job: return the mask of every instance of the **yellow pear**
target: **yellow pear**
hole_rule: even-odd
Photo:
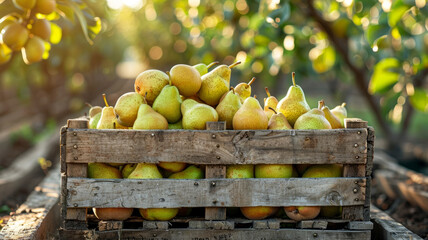
[[[208,69],[213,66],[219,63],[220,62],[216,61],[214,62],[213,62],[207,65],[202,63],[195,65],[192,67],[195,68],[200,74],[200,76],[202,76],[206,74],[207,72],[208,74]]]
[[[346,105],[346,103],[345,102],[338,106],[337,106],[331,110],[331,113],[335,115],[339,120],[341,123],[342,128],[344,128],[344,120],[347,116],[347,111],[345,107]]]
[[[137,117],[138,110],[141,104],[146,103],[146,101],[143,96],[135,92],[128,92],[119,97],[115,105],[114,110],[115,113],[117,118],[117,122],[121,125],[127,127],[132,127]]]
[[[229,66],[225,65],[221,65],[201,77],[202,83],[200,89],[198,93],[199,98],[206,103],[211,106],[215,106],[219,103],[221,96],[229,90],[230,84],[231,69],[237,65],[241,62],[237,62]]]
[[[13,0],[13,4],[19,9],[24,10],[32,9],[35,5],[36,4],[36,0]]]
[[[187,165],[186,163],[178,162],[160,162],[159,161],[158,166],[164,169],[174,173],[179,172],[185,169]]]
[[[276,97],[272,96],[271,95],[267,87],[265,87],[265,90],[268,97],[264,99],[264,111],[268,118],[269,120],[275,112],[275,111],[272,110],[277,108],[278,101]]]
[[[36,19],[32,25],[32,27],[30,31],[33,34],[38,36],[44,40],[47,41],[50,39],[51,31],[51,26],[49,21],[45,19]]]
[[[233,89],[227,93],[222,101],[217,105],[216,110],[218,114],[219,118],[219,121],[225,121],[226,123],[226,128],[229,129],[233,129],[233,118],[236,112],[238,111],[242,104],[241,103],[239,96],[235,94]]]
[[[322,101],[319,101],[319,105],[318,108],[322,111],[324,112],[325,117],[329,122],[332,128],[333,129],[342,128],[342,125],[340,120],[333,114],[331,112],[327,106],[325,106],[324,100],[320,100]]]
[[[141,104],[138,110],[137,117],[134,123],[133,128],[134,129],[168,129],[168,123],[166,119],[160,114],[155,111],[147,104]]]
[[[27,42],[23,48],[21,50],[22,55],[23,59],[26,64],[29,64],[41,61],[44,53],[45,49],[44,41],[40,38],[36,36],[32,36],[34,37],[29,38]]]
[[[308,112],[300,116],[296,121],[294,127],[294,129],[331,129],[331,126],[327,119],[326,119],[324,114],[321,110],[317,109],[313,109]]]
[[[34,8],[34,12],[36,13],[40,13],[46,15],[47,15],[53,12],[56,8],[56,1],[54,0],[37,0],[35,5]]]
[[[182,122],[183,129],[202,130],[206,130],[206,122],[214,122],[218,121],[218,114],[215,109],[208,105],[199,103],[194,100],[190,99],[186,99],[181,106],[181,110],[183,115]]]
[[[136,79],[134,85],[135,92],[139,93],[141,95],[146,98],[147,103],[151,105],[160,93],[164,86],[169,85],[169,76],[165,73],[161,71],[150,69],[152,70],[147,70],[139,74]]]
[[[187,97],[194,96],[198,92],[201,87],[201,76],[197,70],[191,66],[183,64],[178,64],[173,66],[169,72],[171,80],[171,84],[177,87],[181,95]]]
[[[269,108],[275,113],[270,119],[268,125],[268,129],[271,130],[283,130],[292,129],[292,128],[285,116],[280,112],[281,113],[277,113],[273,108]]]
[[[113,107],[109,106],[105,94],[103,94],[103,98],[106,106],[102,109],[101,115],[97,125],[97,129],[115,129],[115,125],[114,123],[116,119]]]
[[[1,36],[0,40],[9,47],[12,51],[17,51],[24,47],[29,37],[29,32],[26,27],[25,27],[18,22],[14,22],[5,26],[1,31]]]
[[[245,99],[251,96],[251,84],[255,81],[255,77],[253,77],[248,84],[246,83],[239,83],[235,88],[235,92],[240,98],[242,104],[245,100]]]
[[[295,80],[295,74],[293,71],[292,75],[292,79],[293,85],[289,88],[287,93],[285,97],[279,101],[277,106],[276,111],[283,113],[292,127],[293,127],[297,119],[303,114],[309,111],[310,108],[306,101],[304,93],[300,86],[296,85]]]
[[[162,115],[167,119],[168,123],[175,123],[179,121],[182,117],[181,110],[181,106],[182,100],[180,97],[179,91],[176,86],[166,85],[158,96],[155,100],[152,106],[154,110]]]
[[[268,128],[268,118],[261,107],[259,101],[253,97],[248,97],[244,102],[240,109],[236,112],[233,118],[233,129],[237,130],[266,129]]]

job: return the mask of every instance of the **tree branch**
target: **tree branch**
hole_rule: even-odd
[[[303,12],[309,17],[316,21],[322,29],[325,32],[337,51],[341,56],[345,63],[353,74],[355,83],[357,87],[360,92],[365,98],[373,112],[378,123],[384,134],[386,138],[390,140],[394,140],[393,133],[386,120],[382,115],[381,112],[379,103],[374,96],[371,95],[368,91],[368,83],[366,73],[368,69],[361,69],[354,65],[351,61],[348,51],[348,46],[347,41],[343,41],[346,40],[336,36],[329,22],[324,19],[314,7],[313,0],[306,0],[304,4],[299,5]]]

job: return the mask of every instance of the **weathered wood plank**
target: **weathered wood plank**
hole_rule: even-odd
[[[232,221],[189,221],[189,228],[192,229],[210,229],[225,230],[234,229],[234,222]]]
[[[322,230],[290,229],[244,229],[222,230],[212,229],[214,230],[198,229],[169,229],[168,231],[152,230],[132,230],[110,231],[96,232],[98,231],[73,231],[61,230],[60,233],[61,239],[67,239],[71,240],[78,239],[138,239],[171,240],[184,240],[193,239],[216,240],[250,240],[248,239],[257,240],[305,240],[309,239],[326,240],[336,239],[347,240],[369,240],[371,235],[369,231],[332,230]]]
[[[298,222],[297,227],[297,228],[304,229],[327,229],[328,223],[328,221],[324,220],[306,220]]]
[[[394,220],[388,215],[374,206],[372,204],[371,209],[371,219],[374,224],[373,233],[373,239],[394,240],[422,240],[422,238],[415,234],[399,223]]]
[[[352,221],[348,223],[346,228],[352,230],[372,230],[373,228],[373,223],[369,221]]]
[[[251,206],[315,206],[324,205],[338,206],[363,205],[365,197],[363,193],[365,186],[365,178],[301,178],[279,179],[210,179],[188,180],[166,179],[103,179],[69,178],[67,184],[68,193],[67,200],[67,207],[104,207],[149,208],[202,207],[213,207],[217,206],[228,207]],[[243,194],[252,197],[242,197]]]
[[[59,211],[60,209],[58,205],[59,200],[60,188],[59,182],[60,176],[59,169],[59,165],[50,170],[47,176],[35,189],[28,197],[24,204],[22,204],[8,222],[6,226],[0,231],[0,239],[50,239],[55,233],[59,226]]]
[[[168,221],[143,221],[143,228],[146,229],[152,229],[167,230],[169,228],[169,224]]]
[[[185,161],[192,164],[256,164],[260,163],[269,164],[279,163],[286,164],[318,164],[338,163],[365,164],[367,157],[367,128],[324,130],[277,130],[213,131],[173,130],[114,130],[72,129],[68,128],[66,146],[67,154],[67,162],[74,163],[102,162],[121,163],[130,163],[145,162],[156,163],[160,161],[167,162],[176,162]]]
[[[98,223],[98,227],[99,231],[103,231],[114,230],[123,229],[123,221],[99,221]]]

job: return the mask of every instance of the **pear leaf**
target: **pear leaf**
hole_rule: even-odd
[[[427,112],[428,112],[428,91],[427,93],[424,89],[418,88],[416,88],[414,93],[411,97],[410,95],[410,102],[414,108],[420,111]]]
[[[410,8],[409,6],[404,5],[394,8],[392,8],[390,13],[388,15],[388,22],[389,26],[394,27],[396,26],[399,21],[400,21],[402,17]]]
[[[53,44],[57,44],[61,41],[62,35],[62,29],[56,24],[52,22],[50,22],[51,28],[51,33],[49,41]]]
[[[382,92],[388,89],[392,85],[398,81],[400,76],[399,72],[400,68],[400,63],[397,59],[393,58],[386,58],[377,63],[374,68],[374,72],[370,81],[369,86],[369,90],[372,94]]]

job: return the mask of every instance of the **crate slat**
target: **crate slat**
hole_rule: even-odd
[[[305,164],[328,164],[332,163],[351,164],[365,164],[367,159],[367,128],[324,130],[282,130],[272,131],[268,130],[222,131],[162,130],[108,130],[74,129],[69,128],[67,132],[66,151],[66,162],[71,163],[105,162],[116,163],[131,163],[144,162],[149,163],[186,161],[191,164]]]
[[[149,208],[201,207],[270,206],[314,206],[325,205],[338,206],[363,205],[365,197],[365,178],[305,178],[275,179],[210,179],[188,180],[166,179],[103,179],[69,178],[67,184],[68,193],[67,200],[67,207],[104,207]],[[243,194],[252,197],[242,197]],[[357,197],[360,201],[354,201]]]

